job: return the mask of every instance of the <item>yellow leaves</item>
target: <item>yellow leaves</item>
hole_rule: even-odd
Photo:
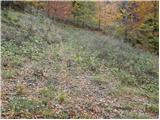
[[[138,2],[135,2],[137,5],[138,6],[133,9],[133,13],[137,15],[138,17],[138,21],[134,23],[134,28],[138,27],[140,24],[144,23],[145,20],[146,22],[146,18],[147,20],[149,16],[150,18],[153,14],[152,8],[153,10],[154,8],[154,7],[152,3],[152,1],[142,1]]]
[[[31,1],[33,0],[24,0],[26,1],[22,1],[18,2],[20,1],[16,1],[15,0],[16,4],[20,4],[21,5],[22,4],[26,5],[30,5],[36,8],[44,8],[46,6],[46,2],[41,1],[37,0]]]
[[[96,17],[101,21],[101,25],[109,25],[111,24],[121,17],[121,15],[118,8],[118,2],[113,2],[109,3],[105,4],[107,3],[100,1],[102,2],[97,2],[97,12]]]

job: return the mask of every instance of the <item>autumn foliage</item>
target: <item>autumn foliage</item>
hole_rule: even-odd
[[[42,9],[46,12],[49,17],[55,20],[59,20],[72,24],[77,25],[84,28],[88,28],[92,30],[100,30],[105,34],[120,38],[134,46],[146,50],[146,49],[152,52],[154,52],[158,54],[158,47],[159,43],[158,39],[159,35],[158,33],[159,29],[158,26],[159,22],[158,19],[159,18],[158,13],[158,1],[93,1],[52,1],[40,2],[42,1],[18,2],[15,1],[11,3],[18,6],[25,6],[26,4],[36,8],[37,9]],[[10,1],[8,6],[12,6]],[[4,3],[7,5],[7,2]]]
[[[58,18],[63,20],[70,19],[71,19],[72,15],[71,17],[72,11],[72,2],[70,1],[71,2],[67,1],[69,2],[54,1],[48,1],[46,10],[47,10],[49,16],[52,17]]]

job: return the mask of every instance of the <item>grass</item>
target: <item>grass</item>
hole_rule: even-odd
[[[41,109],[41,105],[42,105],[40,102],[32,100],[28,100],[27,98],[23,97],[13,97],[11,100],[11,101],[8,107],[9,111],[9,117],[14,118],[22,118],[20,117],[25,118],[32,118],[32,114],[34,113],[34,114]]]
[[[43,99],[49,99],[50,100],[56,97],[55,91],[57,91],[52,87],[48,87],[46,88],[42,88],[44,89],[40,90],[40,94],[45,98]]]
[[[5,79],[10,79],[14,77],[15,75],[16,77],[16,72],[12,70],[3,70],[2,73],[2,78]]]
[[[42,116],[44,116],[44,118],[51,119],[51,118],[55,118],[56,116],[54,112],[50,109],[46,108],[47,109],[44,109],[40,112],[42,112]]]
[[[135,113],[129,113],[127,116],[127,118],[132,119],[149,119],[149,116],[147,115]]]
[[[51,86],[46,87],[48,88],[42,88],[44,89],[40,90],[40,94],[41,94],[43,99],[47,101],[52,100],[56,100],[60,103],[62,103],[66,101],[67,97],[67,95],[61,90],[57,90]]]
[[[130,112],[124,114],[123,118],[152,118],[147,112],[157,114],[159,110],[157,106],[159,98],[158,95],[158,58],[150,53],[146,52],[141,52],[135,49],[119,40],[116,40],[110,37],[105,36],[92,31],[85,30],[68,25],[65,28],[63,23],[54,22],[50,19],[42,15],[35,16],[31,14],[18,12],[11,10],[3,10],[2,13],[2,79],[12,79],[21,72],[21,68],[26,67],[25,71],[20,78],[26,82],[32,81],[35,86],[39,88],[38,92],[35,92],[35,88],[31,88],[33,96],[38,95],[39,101],[30,100],[26,97],[28,88],[24,85],[18,84],[13,92],[18,93],[14,96],[9,96],[11,99],[8,110],[12,116],[9,118],[17,118],[17,116],[25,118],[33,118],[32,114],[35,112],[42,115],[40,118],[68,118],[69,116],[67,112],[62,110],[61,112],[57,113],[51,110],[48,106],[49,102],[58,104],[68,106],[70,101],[68,99],[69,93],[63,90],[64,86],[57,89],[57,85],[63,82],[69,83],[65,86],[70,86],[69,80],[88,72],[91,77],[91,84],[95,82],[102,85],[112,83],[116,86],[112,91],[108,91],[108,95],[114,98],[121,98],[127,96],[134,98],[138,97],[139,99],[147,97],[148,103],[146,107],[146,112],[144,115],[138,114],[131,111],[137,108],[141,110],[146,106],[142,104],[140,107],[139,103],[132,103],[129,101],[118,101],[121,103],[129,103],[123,107]],[[113,107],[112,105],[104,109],[109,113],[113,111]],[[91,118],[90,113],[83,113],[86,118]],[[65,81],[59,81],[61,77]],[[27,69],[28,64],[32,66]],[[77,100],[76,96],[73,100]],[[57,75],[64,75],[64,77]]]
[[[112,81],[109,81],[112,79],[112,75],[108,74],[96,74],[93,78],[93,80],[99,84],[107,84]]]
[[[127,85],[123,85],[119,86],[119,87],[116,91],[110,92],[111,95],[116,96],[122,96],[123,94],[128,95],[132,95],[130,96],[135,95],[143,95],[144,91],[144,90],[139,88],[135,89],[135,87],[125,86]]]
[[[146,106],[146,110],[154,113],[158,113],[159,111],[159,107],[155,104],[150,104]]]
[[[10,104],[10,108],[16,112],[20,112],[22,110],[34,110],[32,109],[32,105],[33,105],[31,101],[28,101],[26,98],[16,97],[12,99]]]
[[[60,103],[62,103],[66,101],[67,99],[67,95],[62,91],[60,92],[58,92],[58,97],[57,98]]]

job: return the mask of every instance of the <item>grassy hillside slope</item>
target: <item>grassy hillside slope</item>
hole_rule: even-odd
[[[115,40],[99,33],[85,30],[53,21],[50,19],[40,14],[35,15],[26,13],[22,13],[12,10],[2,10],[2,23],[1,28],[2,34],[1,47],[2,69],[1,73],[2,77],[2,92],[1,96],[2,102],[2,117],[5,118],[158,118],[158,114],[159,110],[158,105],[158,57],[151,54],[138,51],[119,40]]]

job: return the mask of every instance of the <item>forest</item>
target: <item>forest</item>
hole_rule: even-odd
[[[113,1],[111,0],[101,1],[44,1],[34,0],[36,1],[1,1],[1,91],[1,118],[10,119],[41,119],[39,118],[51,119],[103,119],[158,119],[159,115],[159,1],[155,0],[151,1]]]

